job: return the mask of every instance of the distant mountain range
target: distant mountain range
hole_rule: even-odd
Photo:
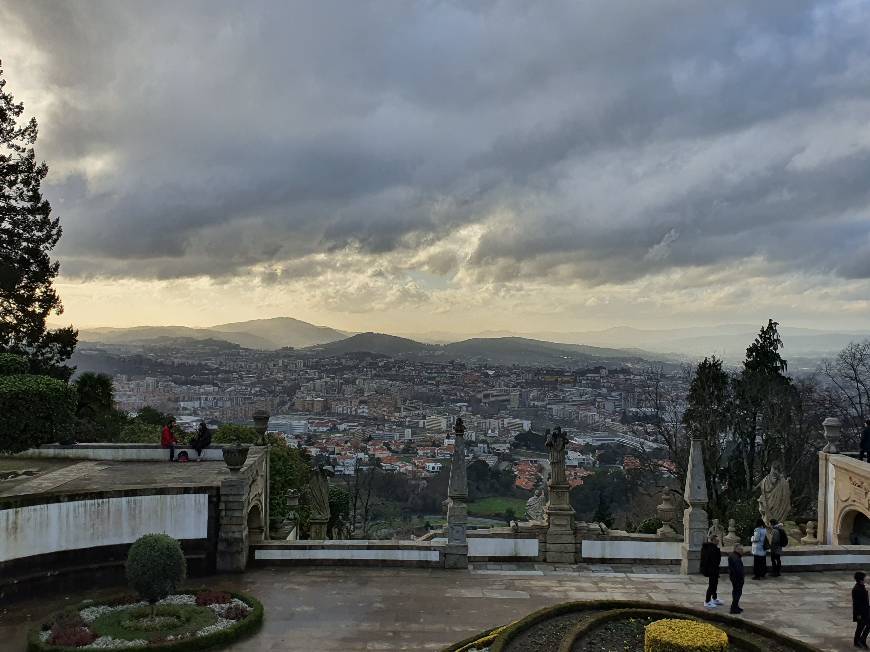
[[[319,355],[331,356],[365,352],[394,357],[404,357],[427,360],[448,360],[452,359],[503,365],[517,364],[522,365],[572,367],[580,365],[608,362],[639,362],[656,357],[649,352],[557,343],[518,337],[474,338],[446,344],[423,343],[412,339],[377,333],[367,332],[338,341],[310,347],[306,351]]]
[[[219,339],[247,348],[269,350],[273,350],[286,347],[301,348],[334,341],[346,338],[351,334],[330,328],[316,325],[292,318],[275,318],[223,324],[205,328],[194,328],[182,326],[146,326],[126,328],[96,328],[80,330],[79,340],[83,342],[94,342],[119,345],[133,345],[147,343],[159,338]]]
[[[354,334],[285,317],[222,324],[205,328],[178,326],[145,326],[129,328],[102,328],[82,329],[79,336],[80,342],[135,346],[141,345],[156,346],[178,338],[201,340],[221,340],[247,348],[269,350],[290,347],[305,350],[316,355],[337,355],[366,352],[382,355],[439,359],[471,359],[499,364],[580,364],[600,358],[629,360],[633,359],[690,360],[714,354],[733,364],[740,361],[762,325],[736,324],[659,330],[618,327],[594,331],[513,333],[502,331],[489,331],[462,335],[436,332],[409,334],[405,337],[371,332]],[[830,331],[781,326],[785,357],[808,359],[831,356],[849,343],[870,337],[870,331]]]

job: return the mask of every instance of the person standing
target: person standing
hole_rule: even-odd
[[[739,602],[742,595],[745,577],[745,572],[742,558],[743,552],[742,546],[738,543],[733,550],[728,556],[728,566],[729,576],[732,586],[732,603],[730,609],[730,614],[740,614],[744,610],[739,606]]]
[[[865,427],[863,428],[860,443],[859,461],[866,459],[870,463],[870,419],[865,421]]]
[[[771,519],[771,532],[770,543],[771,565],[771,577],[780,577],[782,567],[781,556],[783,548],[787,543],[787,534],[785,533],[783,524],[774,519]]]
[[[767,531],[763,519],[758,519],[751,540],[751,550],[753,557],[753,580],[761,580],[766,576],[767,570],[767,566],[766,562],[768,542],[767,535]]]
[[[170,417],[165,425],[164,425],[161,436],[161,447],[169,449],[169,460],[170,462],[174,461],[175,455],[175,446],[178,442],[172,430],[175,423],[174,417]]]
[[[859,571],[854,574],[855,584],[852,590],[853,622],[857,622],[853,642],[854,646],[861,648],[868,649],[867,638],[870,631],[870,598],[865,583],[866,573]]]
[[[721,551],[719,547],[719,540],[717,535],[713,534],[702,546],[700,554],[700,570],[703,575],[708,578],[708,586],[705,599],[704,606],[708,608],[714,608],[724,603],[718,599],[717,592],[720,571],[721,557]]]

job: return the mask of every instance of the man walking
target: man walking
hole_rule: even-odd
[[[751,550],[753,557],[753,580],[763,580],[767,573],[767,567],[766,563],[767,549],[769,545],[767,537],[767,531],[763,519],[758,519],[751,540]]]
[[[771,563],[771,577],[780,577],[782,567],[781,556],[783,548],[787,545],[788,537],[784,529],[784,525],[775,519],[771,519],[771,539],[770,543]]]
[[[865,460],[870,461],[870,419],[865,421],[865,426],[862,432],[860,443],[860,447],[859,460]]]
[[[708,608],[714,608],[724,603],[718,599],[717,592],[720,571],[721,553],[718,536],[713,533],[708,542],[702,544],[700,556],[700,570],[703,575],[708,578],[708,586],[705,599],[704,606]]]
[[[870,599],[865,583],[866,574],[860,571],[854,573],[854,578],[856,583],[852,590],[853,621],[857,623],[853,641],[854,646],[861,648],[868,649],[867,638],[870,631]]]
[[[741,598],[744,584],[745,575],[743,561],[742,562],[743,549],[739,542],[728,556],[728,564],[729,576],[732,586],[732,603],[730,609],[730,614],[740,614],[744,610],[738,605]]]

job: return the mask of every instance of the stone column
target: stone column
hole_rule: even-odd
[[[682,547],[681,574],[692,574],[700,572],[700,552],[708,531],[708,516],[704,508],[708,503],[708,498],[703,457],[703,440],[692,438],[691,443],[684,498],[688,506],[684,513],[683,521],[684,527],[684,539]]]
[[[565,446],[568,438],[562,432],[558,426],[553,432],[548,434],[547,443],[550,458],[549,499],[546,510],[548,525],[546,540],[545,562],[551,563],[575,564],[577,559],[577,544],[575,534],[575,514],[569,500],[570,486],[566,480],[565,469]]]
[[[448,491],[447,512],[447,519],[448,539],[445,554],[445,568],[468,568],[468,547],[466,535],[467,521],[467,498],[468,494],[464,436],[465,428],[461,418],[457,418],[454,428],[454,436],[455,440]]]
[[[266,447],[265,458],[265,481],[263,503],[263,515],[264,533],[262,539],[267,541],[270,537],[270,530],[271,526],[270,517],[270,444],[266,438],[266,434],[270,417],[270,413],[263,409],[258,409],[252,415],[255,430],[257,431],[261,442]]]
[[[245,570],[247,564],[248,550],[247,505],[249,479],[236,471],[229,477],[222,480],[220,490],[219,521],[220,525],[217,549],[216,566],[217,572],[241,572]]]
[[[838,446],[841,436],[841,429],[842,425],[839,419],[835,417],[828,417],[822,423],[826,445],[818,454],[819,460],[818,493],[816,535],[818,543],[830,545],[834,543],[833,538],[828,536],[828,532],[833,525],[827,522],[827,515],[829,472],[829,456],[840,453]]]

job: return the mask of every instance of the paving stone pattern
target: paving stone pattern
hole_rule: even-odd
[[[491,626],[507,623],[542,607],[570,600],[639,599],[701,607],[707,580],[699,576],[688,577],[650,567],[585,566],[559,568],[543,564],[527,565],[487,564],[464,571],[413,569],[321,568],[260,568],[237,576],[216,576],[208,582],[217,587],[240,590],[258,596],[267,608],[263,629],[253,638],[227,648],[234,651],[306,652],[341,650],[436,650]],[[786,574],[759,582],[747,581],[742,605],[745,617],[829,651],[851,649],[852,633],[850,591],[853,584],[850,572]],[[0,650],[24,651],[27,627],[56,608],[89,597],[108,595],[104,590],[45,601],[29,601],[0,612]],[[730,583],[725,576],[720,583],[722,600],[730,597]]]

